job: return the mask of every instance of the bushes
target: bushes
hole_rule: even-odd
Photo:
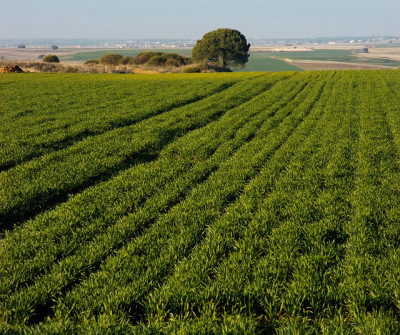
[[[143,53],[139,53],[134,59],[134,64],[141,65],[146,64],[152,57],[156,56],[160,56],[163,54],[160,52],[141,52]]]
[[[86,65],[91,65],[98,64],[115,66],[120,65],[147,65],[153,67],[159,67],[178,68],[186,65],[191,64],[191,59],[177,54],[171,53],[164,53],[156,51],[146,51],[140,53],[134,58],[130,56],[123,56],[119,54],[115,54],[111,53],[105,55],[97,59],[92,59],[85,62]]]
[[[164,66],[165,64],[165,57],[164,59],[161,55],[157,55],[152,57],[147,61],[147,65],[154,66]]]
[[[191,59],[177,54],[172,53],[150,52],[142,52],[134,58],[133,62],[138,65],[143,65],[145,64],[151,66],[162,66],[177,67],[186,65],[191,63]]]
[[[125,56],[119,60],[119,64],[126,65],[134,64],[134,58],[130,56]]]
[[[185,67],[183,71],[185,73],[200,73],[201,71],[201,67],[198,65],[192,65],[194,66]]]
[[[179,61],[175,59],[171,58],[170,58],[166,60],[165,65],[165,66],[172,67],[179,67],[181,65]]]
[[[133,59],[134,61],[134,58],[130,56],[124,56],[124,57],[118,54],[107,54],[102,57],[98,59],[90,59],[85,62],[85,65],[101,64],[106,65],[125,65],[134,64]]]
[[[59,63],[60,62],[59,58],[55,55],[48,55],[43,58],[43,62],[55,63]]]
[[[88,65],[99,64],[99,60],[95,59],[91,59],[89,60],[88,60],[83,64]]]
[[[123,56],[118,54],[114,54],[110,53],[111,54],[106,54],[100,58],[98,60],[100,64],[109,65],[118,65],[119,61],[123,58]]]

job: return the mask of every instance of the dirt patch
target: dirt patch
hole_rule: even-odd
[[[311,60],[293,60],[285,59],[285,61],[300,68],[304,70],[345,70],[349,69],[353,70],[380,69],[397,69],[394,67],[383,66],[355,63],[348,63],[342,62]]]
[[[20,73],[25,72],[17,65],[13,65],[15,66],[5,66],[0,68],[0,73]]]

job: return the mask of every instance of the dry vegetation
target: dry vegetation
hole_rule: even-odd
[[[17,63],[20,68],[25,72],[42,72],[65,73],[132,73],[132,69],[128,69],[127,67],[123,66],[109,66],[99,65],[67,64],[53,63],[49,63],[29,61],[0,61],[0,67],[7,66],[13,66]]]
[[[143,73],[147,74],[160,73],[178,73],[184,71],[185,66],[177,67],[158,67],[144,66],[116,65],[118,66],[99,64],[77,64],[49,63],[30,61],[4,61],[0,61],[0,67],[17,65],[25,72],[40,72],[63,73]]]

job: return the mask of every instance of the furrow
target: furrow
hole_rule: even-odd
[[[48,139],[54,137],[54,132],[44,135],[43,141],[47,141],[38,144],[33,143],[27,148],[27,153],[16,155],[11,152],[3,156],[5,160],[7,157],[18,157],[15,159],[12,158],[2,162],[0,165],[0,172],[6,171],[20,164],[26,163],[31,160],[51,153],[60,150],[70,147],[77,143],[82,141],[89,137],[100,135],[109,131],[133,125],[174,109],[186,106],[190,107],[190,105],[222,92],[235,84],[235,82],[228,82],[218,86],[206,94],[190,97],[186,100],[174,102],[173,104],[154,109],[141,111],[117,119],[111,121],[101,129],[89,129],[79,130],[70,135],[71,131],[71,125],[66,125],[59,130],[65,135],[60,139],[58,139],[49,143]],[[115,104],[111,107],[115,110]]]
[[[104,249],[103,245],[104,246],[107,245],[108,247],[103,251],[102,252],[107,254],[112,248],[112,244],[111,243],[111,247],[109,243],[103,243],[105,244],[101,244],[99,249]],[[74,268],[77,271],[75,272],[79,272],[79,265],[78,267],[75,263]],[[116,236],[114,235],[119,235],[114,233],[114,234],[108,241],[115,239]],[[251,118],[251,114],[253,114],[256,112],[251,112],[247,117],[247,118]],[[262,118],[260,121],[254,120],[257,122],[252,122],[256,124],[262,122]],[[154,210],[154,205],[154,204],[151,205],[153,208],[149,208],[149,210]],[[130,229],[132,230],[131,234],[134,233],[134,226]],[[105,237],[107,241],[109,233],[108,235],[108,232]],[[82,268],[85,270],[88,266],[90,266],[90,264],[89,265],[85,265],[87,266]],[[141,215],[143,216],[143,212],[141,209],[140,214]],[[232,121],[233,120],[228,120],[228,123],[231,123]],[[111,233],[113,230],[113,228],[111,228],[110,231]],[[163,200],[162,196],[159,200]],[[26,277],[27,274],[26,274],[22,276],[25,277]],[[297,85],[301,87],[304,85]],[[167,158],[172,158],[170,157],[169,157],[169,153]],[[166,205],[161,205],[161,207],[165,206]],[[148,212],[151,213],[153,213],[153,211]],[[64,250],[62,253],[64,254],[65,252]],[[61,253],[62,252],[60,251],[57,253]],[[127,227],[123,228],[126,229],[127,229]],[[282,102],[278,103],[281,104]],[[296,92],[293,93],[296,94]],[[257,110],[256,113],[258,113]],[[176,185],[173,186],[176,187]],[[158,202],[159,201],[155,202],[158,203]],[[96,263],[98,261],[97,259]],[[80,273],[77,274],[80,275]],[[122,226],[124,225],[119,225]],[[36,271],[38,270],[37,268]],[[95,243],[94,245],[96,245]],[[115,245],[115,242],[114,243]],[[62,266],[61,267],[62,269]]]
[[[342,271],[341,282],[345,291],[346,316],[361,332],[366,333],[385,329],[392,333],[398,332],[398,302],[397,298],[399,290],[398,280],[399,266],[398,254],[400,247],[398,242],[400,213],[398,209],[398,204],[400,200],[400,184],[399,153],[396,146],[398,135],[395,131],[397,124],[398,102],[390,99],[390,93],[382,86],[377,73],[374,73],[375,78],[364,76],[359,78],[360,91],[359,96],[360,134],[356,171],[355,187],[351,197],[353,209],[353,215],[345,227],[345,231],[349,236]]]
[[[111,298],[110,304],[114,305],[113,291],[118,288],[125,292],[130,291],[123,303],[119,300],[122,296],[115,296],[116,304],[122,306],[131,306],[133,310],[140,307],[137,298],[144,295],[171,271],[170,266],[189,252],[197,242],[201,241],[205,227],[212,224],[238,196],[238,192],[247,184],[257,170],[270,156],[275,147],[272,145],[257,154],[251,155],[252,159],[236,155],[209,177],[206,182],[191,192],[190,196],[163,216],[144,234],[134,240],[118,252],[118,256],[109,258],[101,270],[82,283],[65,297],[55,312],[55,316],[67,314],[91,316],[101,312],[103,308],[98,303],[104,294]],[[97,296],[90,295],[91,287],[94,283],[103,282],[106,277],[109,278]],[[86,299],[77,305],[73,311],[67,306],[71,304],[76,304],[75,297],[79,296],[85,290]],[[241,172],[229,167],[239,163],[243,164]],[[121,275],[110,277],[112,269],[117,270]],[[84,306],[88,304],[95,306],[90,313]],[[146,265],[151,258],[153,266],[149,269]],[[244,147],[241,153],[249,153],[249,147]],[[321,87],[316,87],[313,91],[319,94]],[[125,270],[129,263],[129,273],[120,272]],[[258,145],[252,150],[261,151],[260,146]],[[157,244],[151,242],[158,240]],[[116,313],[119,311],[112,308]],[[167,251],[165,255],[162,250]]]
[[[69,194],[77,193],[90,186],[108,179],[121,171],[141,162],[154,160],[162,149],[169,143],[188,132],[202,127],[208,123],[218,119],[229,110],[247,102],[271,87],[269,77],[250,80],[251,87],[247,81],[234,85],[229,89],[197,104],[193,104],[190,109],[184,107],[176,109],[135,125],[114,130],[102,135],[91,137],[71,147],[18,166],[6,172],[0,173],[0,184],[3,200],[0,204],[0,228],[11,228],[13,224],[21,222],[66,199]],[[242,92],[243,85],[248,87],[245,94],[237,95],[238,90]]]
[[[228,283],[224,285],[217,287],[221,280],[217,277],[231,278],[232,282],[246,279],[246,272],[254,266],[265,247],[264,235],[271,231],[273,225],[272,220],[276,221],[272,213],[283,208],[277,204],[279,191],[279,180],[285,179],[292,169],[297,170],[299,166],[297,162],[311,155],[309,147],[315,145],[315,139],[322,135],[312,129],[324,129],[330,114],[323,111],[329,99],[333,99],[331,81],[319,100],[314,113],[318,113],[322,120],[309,120],[308,129],[312,134],[303,133],[300,138],[295,136],[299,131],[295,131],[277,153],[261,171],[260,175],[252,180],[237,203],[227,210],[227,214],[218,221],[212,228],[207,231],[207,236],[203,243],[198,246],[191,255],[176,266],[172,275],[162,287],[153,292],[146,303],[146,314],[150,318],[146,321],[159,320],[168,315],[173,315],[178,318],[184,315],[194,315],[201,317],[212,304],[214,306],[210,310],[217,318],[223,306],[239,306],[246,307],[245,301],[226,301],[231,294],[231,300],[236,300],[241,293],[239,289],[235,292]],[[231,273],[237,264],[237,270],[242,266],[237,263],[238,252],[245,264],[238,273]],[[288,163],[282,163],[289,151],[293,156]],[[251,248],[253,254],[248,250],[243,257],[246,248]],[[264,216],[269,213],[269,220]],[[317,126],[312,123],[317,121]],[[281,201],[282,206],[286,201]],[[267,212],[263,206],[267,206]]]

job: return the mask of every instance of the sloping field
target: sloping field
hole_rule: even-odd
[[[400,333],[400,71],[328,71],[324,72],[250,73],[191,75],[128,75],[0,74],[0,334],[156,334],[160,333],[201,334],[251,334],[256,333],[309,334]]]

